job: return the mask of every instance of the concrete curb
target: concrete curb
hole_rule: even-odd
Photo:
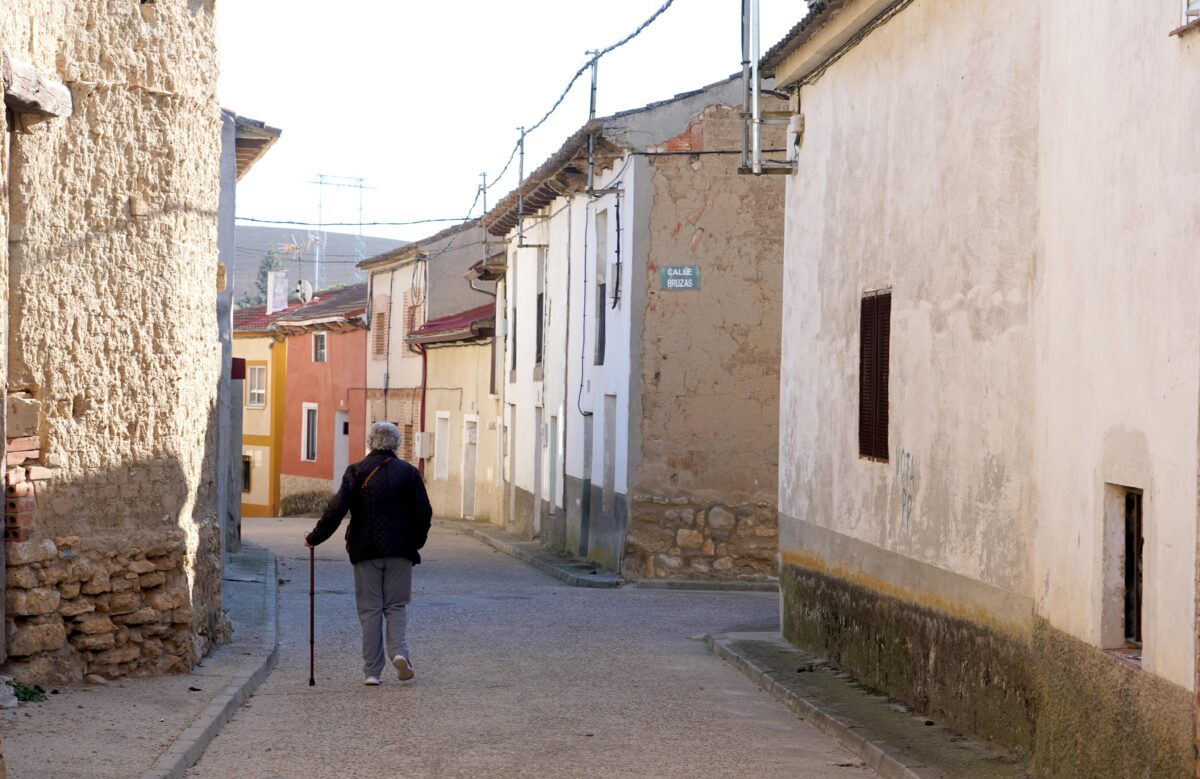
[[[616,588],[622,586],[623,581],[613,574],[606,574],[601,577],[579,574],[556,565],[552,562],[510,543],[489,534],[464,522],[451,520],[435,519],[434,525],[455,531],[472,537],[496,549],[572,586],[588,588]]]
[[[181,779],[189,768],[197,761],[244,701],[251,696],[274,667],[278,659],[278,613],[277,596],[278,584],[276,556],[269,551],[264,576],[265,619],[266,627],[263,646],[266,650],[250,661],[250,669],[238,674],[230,683],[180,736],[141,779]]]
[[[758,685],[818,730],[835,739],[846,749],[861,759],[880,776],[886,779],[924,779],[924,776],[886,752],[878,745],[856,731],[856,725],[841,718],[817,704],[804,698],[776,683],[769,672],[735,651],[728,642],[705,633],[702,639],[712,653],[743,673]]]
[[[635,587],[642,589],[678,590],[724,591],[741,592],[779,592],[779,586],[777,581],[740,581],[661,579],[645,579],[634,582]]]

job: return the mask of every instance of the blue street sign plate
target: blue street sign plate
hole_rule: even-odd
[[[698,290],[700,286],[700,266],[662,266],[660,270],[660,288],[664,290]]]

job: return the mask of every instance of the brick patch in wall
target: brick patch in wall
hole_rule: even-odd
[[[5,541],[20,542],[27,541],[35,525],[37,504],[38,484],[53,477],[53,470],[36,464],[42,455],[36,436],[7,439],[5,482],[5,518],[4,535]]]

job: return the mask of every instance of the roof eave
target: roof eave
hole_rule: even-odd
[[[776,89],[783,89],[799,83],[823,65],[854,37],[908,0],[819,0],[810,5],[808,14],[778,43],[760,59],[760,70],[764,77],[774,77]]]

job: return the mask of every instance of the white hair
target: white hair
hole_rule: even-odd
[[[383,421],[379,421],[372,424],[368,440],[368,446],[371,451],[381,450],[394,451],[400,447],[401,441],[401,433],[394,423]]]

